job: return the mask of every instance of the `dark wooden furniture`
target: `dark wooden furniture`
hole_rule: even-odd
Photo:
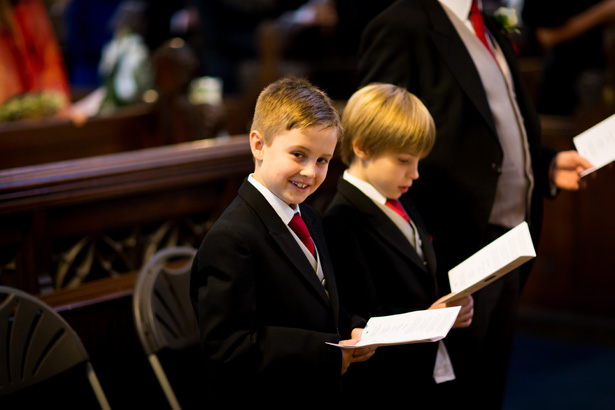
[[[117,153],[215,137],[222,130],[226,107],[216,107],[203,104],[191,104],[181,96],[165,96],[154,103],[146,103],[120,108],[115,111],[80,120],[60,117],[53,117],[0,123],[0,152],[2,156],[0,163],[0,169],[6,169]],[[230,112],[235,112],[236,108],[231,108]]]
[[[53,162],[145,148],[161,145],[155,133],[156,117],[152,105],[144,104],[121,109],[114,113],[90,118],[82,123],[66,118],[55,117],[0,123],[0,151],[2,155],[0,169],[5,169]]]
[[[0,171],[0,283],[16,287],[37,295],[62,315],[82,338],[113,408],[134,408],[148,403],[154,406],[165,398],[150,391],[155,380],[134,330],[131,300],[137,270],[157,249],[174,245],[197,246],[208,228],[236,194],[237,187],[253,168],[247,135],[219,139],[211,139],[106,155],[10,169]]]
[[[542,238],[537,247],[537,257],[522,298],[522,306],[529,309],[565,313],[575,316],[589,316],[602,318],[615,325],[615,307],[612,302],[611,290],[615,284],[615,235],[615,212],[615,191],[612,184],[615,179],[615,168],[607,167],[588,177],[586,189],[576,192],[561,191],[554,200],[545,199],[545,206]],[[572,138],[611,114],[603,109],[597,109],[576,118],[543,117],[543,139],[545,143],[559,150],[574,149]]]
[[[245,135],[222,139],[212,139],[108,155],[5,170],[0,172],[0,247],[3,258],[2,281],[33,293],[74,287],[83,282],[98,278],[111,277],[138,269],[143,261],[159,247],[184,241],[194,244],[235,194],[235,187],[254,168]]]

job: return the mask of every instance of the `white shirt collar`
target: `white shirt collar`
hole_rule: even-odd
[[[469,18],[469,14],[472,3],[472,0],[439,0],[441,4],[445,6],[457,16],[461,21],[465,21]],[[479,0],[479,6],[482,10],[482,2],[483,1]]]
[[[268,202],[274,209],[279,216],[286,225],[288,224],[296,212],[300,212],[300,208],[297,204],[297,209],[293,210],[292,208],[263,185],[253,177],[253,174],[249,174],[248,180],[265,198]]]
[[[352,175],[346,170],[343,174],[343,178],[354,186],[375,202],[380,204],[385,205],[387,198],[377,191],[375,187],[367,182],[364,181]]]
[[[346,170],[343,174],[343,178],[358,189],[375,203],[380,206],[383,211],[395,224],[408,239],[419,255],[423,257],[421,240],[415,225],[410,219],[409,224],[394,211],[390,209],[386,206],[386,202],[387,198],[380,193],[370,184],[352,175]]]

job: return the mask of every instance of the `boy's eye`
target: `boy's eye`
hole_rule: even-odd
[[[291,154],[297,158],[302,158],[303,156],[304,155],[300,152],[294,152]]]
[[[329,159],[323,158],[319,158],[317,161],[321,164],[327,164],[329,163]]]

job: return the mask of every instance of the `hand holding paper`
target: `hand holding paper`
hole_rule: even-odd
[[[447,335],[458,315],[460,306],[448,308],[416,311],[400,314],[370,318],[364,329],[360,341],[354,345],[328,343],[345,349],[355,349],[368,346],[383,346],[437,341],[442,339]]]
[[[375,346],[369,346],[365,347],[360,347],[352,349],[342,349],[342,365],[341,374],[343,375],[351,364],[368,360],[374,354],[377,347]],[[342,341],[340,343],[341,345],[350,346],[354,346],[361,340],[363,329],[359,328],[352,329],[351,339]]]
[[[449,279],[452,293],[448,296],[440,299],[440,303],[451,301],[471,294],[511,271],[536,256],[527,222],[523,222],[500,237],[449,271]]]
[[[558,153],[555,158],[555,162],[553,170],[553,181],[558,188],[564,190],[575,191],[581,188],[585,188],[586,182],[581,178],[585,175],[593,171],[595,168],[592,163],[582,156],[577,151],[572,150],[568,151],[563,151]]]
[[[433,304],[429,309],[435,309],[458,306],[460,307],[460,311],[452,328],[466,328],[471,324],[473,316],[473,299],[472,295],[463,296],[458,298],[453,298],[454,294],[450,294],[441,298]],[[440,301],[444,300],[444,302]]]
[[[615,160],[615,114],[595,125],[572,139],[579,155],[587,159],[594,167],[583,172],[580,176],[584,176],[606,165]]]

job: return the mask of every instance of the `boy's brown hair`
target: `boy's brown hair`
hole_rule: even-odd
[[[333,127],[337,129],[338,141],[342,135],[342,130],[340,117],[331,100],[324,92],[304,79],[290,76],[279,79],[267,86],[260,94],[257,100],[251,129],[260,131],[266,144],[270,145],[274,138],[281,133],[296,128],[303,129],[313,126],[322,126],[323,129]]]
[[[403,88],[392,84],[385,84],[375,83],[366,86],[355,92],[349,99],[342,116],[342,124],[344,131],[344,138],[341,144],[341,155],[343,163],[349,166],[354,158],[353,143],[357,143],[359,148],[371,157],[386,152],[398,152],[409,153],[424,158],[432,150],[435,140],[435,125],[432,117],[425,105],[414,95]]]

